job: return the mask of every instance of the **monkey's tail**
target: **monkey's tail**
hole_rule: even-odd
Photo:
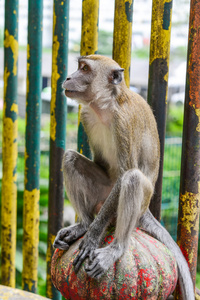
[[[150,234],[165,245],[166,245],[169,250],[173,253],[177,263],[178,269],[179,282],[180,284],[183,300],[193,300],[195,299],[193,282],[192,281],[191,276],[188,265],[179,247],[168,232],[154,217],[149,210],[141,217],[140,222],[140,226]]]

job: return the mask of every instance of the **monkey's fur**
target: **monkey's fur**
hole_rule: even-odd
[[[67,250],[72,243],[84,234],[85,235],[80,245],[80,251],[73,263],[77,272],[86,257],[89,257],[85,267],[87,274],[95,279],[101,277],[105,272],[117,259],[121,257],[127,248],[131,233],[139,225],[167,246],[174,254],[177,261],[183,300],[194,300],[194,290],[188,266],[179,248],[168,233],[153,216],[148,209],[153,192],[159,169],[160,148],[156,122],[150,107],[142,97],[127,88],[123,76],[123,69],[114,61],[101,55],[92,55],[78,58],[79,66],[77,71],[67,78],[63,84],[66,96],[76,100],[82,104],[81,119],[89,139],[90,146],[93,156],[93,162],[75,151],[69,150],[65,153],[63,161],[63,168],[66,191],[71,202],[74,207],[79,219],[77,224],[61,229],[58,233],[53,247]],[[111,244],[104,248],[98,248],[101,237],[106,228],[111,222],[116,222],[115,239]]]

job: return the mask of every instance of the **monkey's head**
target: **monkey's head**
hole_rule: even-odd
[[[78,70],[66,78],[62,86],[65,91],[65,95],[68,97],[76,100],[80,103],[85,104],[95,103],[100,107],[106,107],[109,101],[115,100],[117,95],[120,91],[120,86],[125,84],[124,81],[123,69],[113,60],[109,58],[99,55],[91,55],[87,56],[83,56],[78,59]]]

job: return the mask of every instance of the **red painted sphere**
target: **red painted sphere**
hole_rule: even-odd
[[[174,291],[178,277],[175,259],[170,251],[162,244],[138,228],[132,235],[129,247],[122,257],[109,269],[101,279],[97,280],[90,278],[84,270],[84,263],[77,274],[74,272],[73,261],[76,256],[81,239],[76,242],[70,247],[68,251],[56,250],[53,256],[51,268],[52,278],[53,283],[65,298],[69,300],[82,300],[86,299],[95,300],[100,300],[104,299],[108,300],[115,299],[119,300],[130,299],[134,300],[139,299],[148,300],[160,299],[164,300]],[[114,230],[111,229],[102,240],[102,247],[111,243],[114,238]]]

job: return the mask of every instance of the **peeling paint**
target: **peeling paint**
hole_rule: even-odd
[[[39,231],[39,204],[40,192],[39,188],[40,154],[40,122],[41,92],[42,84],[41,86],[42,40],[42,22],[43,0],[38,0],[33,2],[29,2],[28,36],[27,53],[27,67],[26,90],[26,131],[25,160],[24,181],[23,214],[23,260],[22,283],[23,289],[31,292],[36,293],[37,287],[38,253]]]
[[[11,107],[11,111],[13,111],[18,114],[18,104],[14,103],[13,103]]]
[[[88,55],[97,53],[98,47],[98,27],[99,7],[99,1],[97,0],[89,0],[87,1],[83,1],[82,4],[82,24],[81,45],[81,55]]]
[[[10,72],[8,71],[7,66],[6,66],[4,70],[4,99],[6,99],[7,88],[8,82],[8,77],[10,76]],[[6,104],[7,103],[4,103],[4,107]]]
[[[189,37],[188,50],[189,55],[187,56],[189,57],[188,61],[187,78],[187,82],[189,85],[189,97],[190,101],[189,104],[192,108],[194,104],[197,110],[198,109],[200,108],[199,93],[200,75],[199,71],[200,65],[200,49],[199,45],[200,37],[200,17],[199,19],[200,11],[200,4],[198,1],[191,4],[190,15]]]
[[[170,21],[168,20],[169,25],[167,26],[167,30],[163,28],[163,24],[164,20],[163,19],[165,3],[170,2],[172,1],[161,0],[163,1],[154,0],[153,2],[152,13],[151,37],[150,54],[150,65],[156,59],[160,58],[162,59],[166,59],[167,57],[167,64],[169,68],[169,58],[170,44],[171,22],[171,17],[172,11],[170,8]]]
[[[49,200],[48,236],[47,265],[47,296],[56,300],[60,299],[60,295],[53,285],[51,279],[51,256],[53,253],[53,249],[52,244],[58,231],[63,227],[63,215],[64,193],[62,163],[62,159],[65,147],[66,127],[67,105],[66,99],[63,93],[61,84],[67,78],[68,54],[68,39],[69,17],[69,0],[62,1],[54,1],[53,16],[53,42],[52,65],[52,91],[51,106],[50,151]]]
[[[2,193],[1,222],[2,230],[1,234],[2,254],[2,283],[8,284],[12,287],[15,287],[15,261],[16,239],[16,213],[17,191],[16,180],[17,182],[17,175],[15,171],[17,163],[17,134],[18,122],[16,119],[13,123],[12,119],[5,116],[4,113],[3,120],[3,168],[2,189]]]
[[[198,252],[199,222],[200,198],[200,181],[198,181],[200,177],[199,165],[200,165],[200,115],[200,100],[199,96],[200,92],[200,75],[199,71],[200,65],[200,50],[199,46],[200,42],[200,33],[199,29],[200,23],[200,1],[191,0],[190,9],[189,34],[188,47],[187,75],[186,80],[185,102],[184,111],[184,123],[182,149],[181,176],[179,212],[177,239],[179,245],[188,262],[193,283],[195,286],[196,278],[196,272]],[[183,298],[175,298],[179,300]]]
[[[52,140],[55,141],[56,137],[56,127],[57,125],[55,112],[56,106],[56,100],[57,86],[57,82],[60,77],[60,75],[58,72],[57,57],[58,59],[58,52],[60,45],[59,41],[58,40],[58,36],[54,34],[53,37],[53,42],[52,61],[52,81],[51,88],[52,86],[51,105],[51,114],[50,135]],[[55,11],[54,9],[53,18],[53,33],[55,33],[56,19]]]
[[[24,222],[23,226],[24,230],[23,241],[23,290],[26,285],[29,291],[36,292],[37,283],[38,255],[39,231],[39,203],[40,191],[37,189],[31,191],[25,190],[24,193],[24,198],[23,215],[27,217],[24,218]]]
[[[90,0],[86,1],[82,1],[82,24],[81,45],[81,49],[80,51],[81,55],[86,55],[97,54],[98,48],[98,34],[99,12],[99,0]],[[81,106],[79,106],[78,130],[78,151],[86,156],[91,158],[91,154],[88,143],[88,139],[83,127],[83,126],[80,120],[80,114]]]
[[[129,0],[125,2],[125,10],[127,19],[131,24],[133,20],[133,1],[131,0]]]
[[[13,75],[16,76],[17,74],[17,69],[18,53],[18,42],[14,37],[13,35],[10,35],[8,29],[5,30],[5,35],[4,46],[5,48],[9,48],[10,47],[12,51],[13,55],[14,62],[13,67]]]
[[[199,123],[197,124],[196,131],[200,132],[200,112],[200,108],[196,109],[195,108],[195,112],[199,120],[198,121]]]
[[[200,206],[200,191],[198,191],[198,194],[190,193],[192,192],[186,192],[184,195],[182,194],[181,193],[180,198],[182,210],[182,216],[181,221],[183,225],[191,235],[191,231],[194,230],[197,232],[198,232],[198,228],[199,224],[196,221],[198,218]],[[199,181],[198,185],[199,187],[199,183],[200,183]]]
[[[18,12],[18,1],[5,1],[5,20],[4,43],[4,94],[3,117],[3,127],[2,150],[3,176],[2,178],[1,211],[1,283],[8,286],[15,287],[15,263],[16,241],[16,231],[17,197],[17,188],[16,184],[17,180],[17,141],[18,127],[17,114],[18,110],[17,101],[17,72],[18,50],[17,34]]]
[[[157,122],[160,142],[160,160],[159,173],[157,181],[155,187],[155,192],[151,201],[150,206],[150,210],[159,221],[161,218],[162,184],[163,168],[164,154],[165,132],[166,114],[166,110],[168,94],[168,77],[169,65],[170,45],[171,27],[172,5],[172,0],[153,0],[152,11],[151,34],[150,50],[149,69],[148,96],[148,102],[152,108]]]
[[[131,0],[124,2],[124,0],[120,0],[115,2],[115,8],[114,33],[113,38],[114,36],[113,45],[113,59],[118,62],[121,67],[125,69],[124,74],[125,81],[127,86],[129,86],[130,82],[130,71],[131,55],[131,51],[132,29],[132,25],[133,5],[133,1]]]

